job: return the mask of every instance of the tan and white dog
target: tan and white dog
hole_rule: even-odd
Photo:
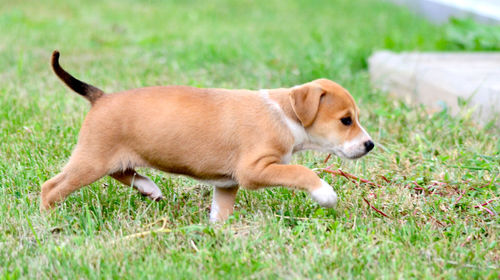
[[[66,85],[89,100],[92,106],[82,125],[77,145],[63,171],[42,185],[41,196],[41,209],[48,209],[78,189],[108,175],[128,186],[133,186],[142,194],[154,200],[162,199],[162,192],[152,180],[135,172],[136,167],[152,167],[166,172],[185,175],[215,186],[210,216],[211,221],[225,220],[232,213],[238,186],[253,190],[270,186],[283,186],[305,190],[323,207],[332,207],[336,205],[337,195],[330,185],[321,179],[311,170],[303,166],[289,164],[293,153],[303,150],[311,149],[334,154],[344,158],[355,159],[367,154],[374,146],[370,137],[358,122],[359,110],[350,94],[338,84],[326,79],[319,79],[296,87],[254,91],[250,90],[206,89],[183,86],[150,87],[135,89],[108,95],[99,89],[76,79],[59,66],[59,51],[54,51],[52,58],[52,69]]]

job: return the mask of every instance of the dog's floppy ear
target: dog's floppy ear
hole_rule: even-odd
[[[290,95],[290,99],[292,107],[297,117],[305,128],[311,125],[316,117],[319,108],[320,98],[325,92],[320,86],[312,85],[304,85],[293,88]]]

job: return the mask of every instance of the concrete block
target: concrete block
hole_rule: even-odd
[[[471,17],[481,22],[491,24],[500,24],[500,1],[496,0],[389,0],[397,4],[407,6],[412,12],[420,14],[424,16],[428,19],[434,22],[439,23],[447,22],[450,17],[456,17],[460,18]]]
[[[474,107],[477,118],[483,124],[493,119],[500,126],[500,52],[492,53],[404,53],[397,54],[387,51],[381,51],[373,54],[369,59],[369,69],[371,81],[375,87],[406,98],[410,101],[423,103],[431,108],[438,109],[443,107],[443,101],[450,108],[452,113],[456,113],[459,109],[459,98],[468,101],[468,106]]]

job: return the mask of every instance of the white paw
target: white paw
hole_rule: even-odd
[[[313,191],[311,193],[312,198],[321,206],[326,208],[330,208],[334,207],[337,203],[338,196],[337,195],[331,186],[323,180],[321,180],[322,184],[321,187],[320,187]]]
[[[159,201],[163,199],[163,195],[162,195],[161,191],[157,190],[159,191],[156,191],[146,195],[148,198],[154,201]]]
[[[163,199],[163,196],[161,191],[157,185],[151,180],[148,178],[139,178],[135,180],[134,185],[139,192],[143,195],[154,201],[158,201]]]
[[[212,202],[210,214],[210,220],[209,218],[210,223],[216,223],[221,221],[221,220],[219,216],[219,207],[215,200],[212,201]]]

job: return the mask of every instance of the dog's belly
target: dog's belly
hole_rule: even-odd
[[[205,90],[191,89],[187,92],[180,92],[176,89],[162,88],[158,89],[140,89],[141,92],[118,94],[95,106],[86,118],[86,137],[83,141],[102,143],[102,150],[112,156],[118,142],[123,152],[129,155],[121,166],[149,166],[165,172],[188,176],[216,186],[227,187],[238,185],[233,175],[237,173],[237,168],[246,160],[251,161],[263,154],[287,153],[292,139],[284,138],[275,124],[276,118],[259,96],[252,93],[243,93],[234,94],[213,92],[208,94]],[[108,110],[111,105],[117,110]],[[286,155],[282,160],[289,161]]]
[[[233,187],[239,185],[234,179],[229,176],[220,174],[216,172],[210,173],[205,172],[203,173],[193,171],[192,168],[187,167],[181,168],[180,167],[174,168],[171,166],[168,168],[164,166],[161,167],[157,166],[152,166],[165,172],[178,175],[182,175],[190,177],[199,181],[202,183],[222,188],[228,188]]]
[[[178,164],[180,163],[172,161],[168,162],[163,161],[161,165],[156,162],[145,165],[167,173],[186,176],[190,177],[204,183],[216,186],[224,187],[228,187],[233,186],[238,184],[230,175],[224,173],[222,167],[217,165],[215,166],[198,166],[194,164],[190,165]]]
[[[233,187],[238,185],[239,184],[235,181],[231,179],[221,179],[217,180],[199,180],[200,182],[211,185],[217,187],[224,188],[228,188]]]

